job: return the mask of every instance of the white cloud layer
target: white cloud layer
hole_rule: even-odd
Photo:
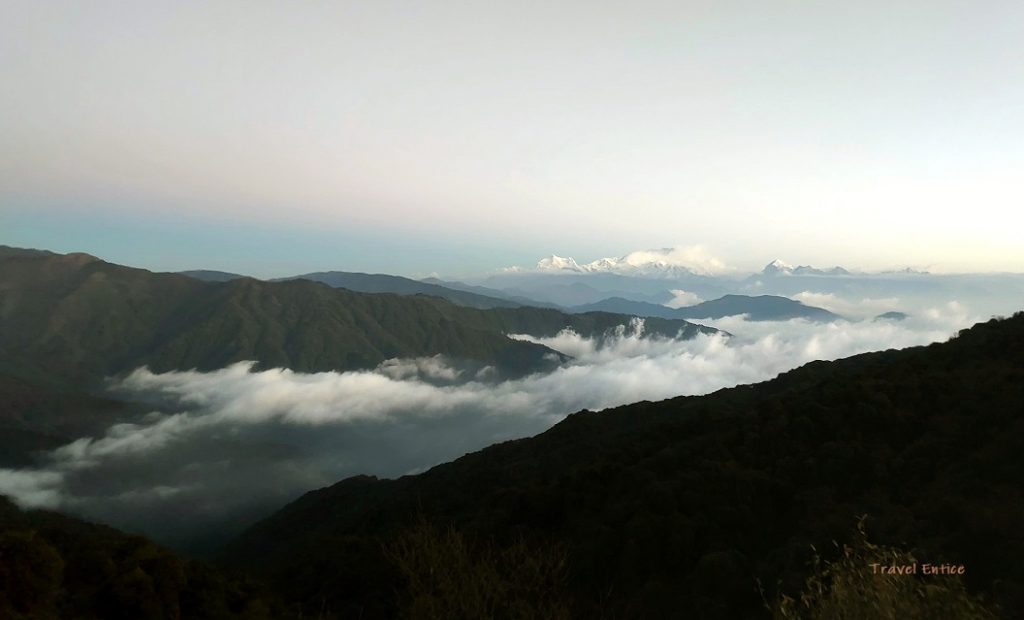
[[[717,275],[730,270],[722,260],[711,254],[702,244],[692,246],[681,246],[652,250],[642,250],[632,252],[617,260],[622,264],[637,268],[641,268],[653,265],[680,267],[685,268],[702,275]]]
[[[924,311],[903,322],[749,322],[734,316],[713,323],[734,336],[703,336],[687,341],[642,337],[642,324],[596,342],[567,330],[551,338],[515,337],[538,342],[572,356],[575,361],[552,372],[495,384],[455,369],[441,357],[389,361],[374,371],[303,374],[281,369],[254,371],[250,363],[239,363],[211,373],[191,371],[156,374],[140,368],[113,387],[124,396],[169,402],[170,408],[130,424],[115,425],[100,438],[82,438],[51,452],[36,469],[0,470],[0,490],[25,506],[59,507],[172,542],[217,519],[244,522],[237,514],[256,516],[302,492],[359,473],[392,476],[420,470],[498,441],[539,433],[568,414],[584,408],[594,410],[639,401],[708,393],[724,387],[766,380],[812,360],[840,358],[867,351],[910,346],[943,340],[974,321],[963,307],[955,303]],[[178,533],[167,533],[167,508],[173,506],[179,518]]]
[[[899,297],[876,298],[863,298],[858,301],[851,301],[833,293],[821,293],[809,291],[803,291],[793,296],[793,298],[807,305],[823,308],[846,318],[856,320],[869,319],[889,311],[905,311],[906,305]]]
[[[697,294],[680,289],[673,289],[669,291],[673,296],[673,298],[662,305],[675,309],[695,305],[705,301]]]

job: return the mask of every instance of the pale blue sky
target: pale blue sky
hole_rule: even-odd
[[[0,243],[89,251],[113,260],[157,268],[211,267],[267,275],[322,268],[418,273],[463,273],[531,262],[551,252],[586,260],[651,247],[702,244],[732,266],[753,269],[778,256],[793,262],[879,268],[910,264],[952,270],[1024,270],[1021,207],[1024,197],[1024,4],[1017,2],[918,0],[899,2],[453,2],[94,2],[5,0],[0,9]]]

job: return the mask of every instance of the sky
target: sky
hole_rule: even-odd
[[[735,268],[756,270],[769,260],[870,269],[916,265],[939,271],[1024,271],[1020,170],[1024,169],[1024,4],[1015,1],[771,2],[725,0],[656,2],[423,2],[95,2],[3,0],[0,11],[0,244],[94,253],[112,261],[159,269],[214,268],[267,277],[323,269],[419,274],[480,272],[511,265],[530,265],[551,252],[585,261],[647,248],[701,245]]]

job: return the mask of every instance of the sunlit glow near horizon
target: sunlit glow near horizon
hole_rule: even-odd
[[[1024,5],[1017,2],[764,3],[755,1],[594,3],[346,2],[298,5],[278,2],[132,3],[15,0],[0,7],[0,243],[92,252],[112,260],[156,268],[226,268],[270,276],[316,268],[372,271],[462,273],[526,264],[552,253],[587,261],[651,248],[703,245],[736,269],[754,269],[779,256],[793,263],[875,269],[915,266],[941,271],[1024,271],[1024,244],[1019,243],[1024,197],[1024,81],[1018,79],[1024,54]]]

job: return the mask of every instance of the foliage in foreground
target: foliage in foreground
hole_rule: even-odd
[[[876,545],[867,540],[863,517],[858,524],[850,545],[843,545],[839,558],[824,562],[816,551],[812,560],[813,570],[797,598],[782,595],[770,608],[774,620],[908,620],[940,618],[955,618],[965,620],[989,620],[999,617],[992,609],[968,593],[962,579],[956,575],[934,575],[925,577],[920,574],[922,564],[910,553],[891,547]],[[917,566],[919,574],[885,574],[881,567],[910,567]]]
[[[566,555],[563,548],[531,546],[521,539],[502,549],[492,544],[475,545],[453,526],[441,531],[424,519],[384,546],[385,553],[401,573],[405,586],[400,609],[401,617],[411,620],[504,619],[513,620],[562,620],[570,617],[570,609],[564,586]]]

